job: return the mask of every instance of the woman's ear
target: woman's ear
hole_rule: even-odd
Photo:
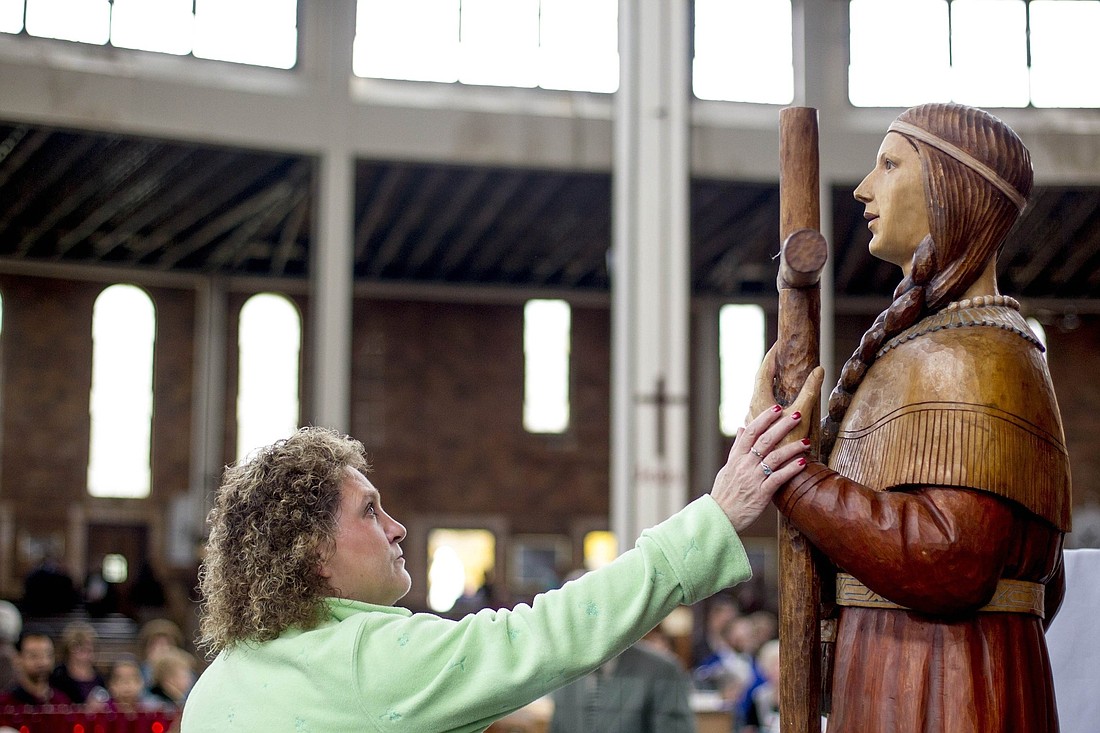
[[[315,570],[318,576],[326,580],[331,578],[332,574],[328,566],[328,560],[333,553],[329,550],[320,550],[318,554],[315,567]]]

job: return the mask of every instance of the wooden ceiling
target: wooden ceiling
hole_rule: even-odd
[[[307,278],[316,196],[316,160],[306,157],[0,122],[0,259],[137,268],[164,271],[288,278]],[[609,173],[478,167],[361,159],[356,168],[354,249],[356,281],[503,286],[601,292],[609,289],[608,255],[611,239],[611,181]],[[693,295],[735,299],[773,293],[778,243],[778,185],[711,179],[691,180],[691,267]],[[1022,220],[1010,236],[1001,259],[1002,291],[1029,299],[1094,299],[1100,291],[1100,187],[1038,187]],[[835,287],[839,296],[888,296],[899,276],[895,268],[870,258],[862,206],[850,198],[855,183],[834,188],[833,230]]]

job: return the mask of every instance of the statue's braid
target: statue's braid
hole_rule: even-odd
[[[880,313],[871,326],[864,334],[859,345],[843,366],[840,377],[830,396],[827,415],[822,424],[821,455],[823,460],[827,460],[835,442],[840,425],[855,393],[884,343],[889,339],[916,323],[926,312],[928,286],[935,272],[935,247],[931,236],[927,236],[919,245],[914,253],[910,275],[904,278],[895,290],[893,302],[887,309]]]

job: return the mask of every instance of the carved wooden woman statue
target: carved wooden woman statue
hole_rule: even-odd
[[[866,208],[872,254],[900,266],[904,275],[890,307],[878,317],[844,367],[823,428],[825,465],[813,464],[775,496],[779,509],[839,567],[837,597],[839,612],[829,733],[1058,731],[1057,712],[1043,629],[1060,605],[1063,590],[1062,539],[1070,524],[1070,477],[1060,416],[1041,347],[1012,299],[998,294],[995,273],[997,251],[1025,205],[1033,182],[1029,153],[1013,130],[982,110],[951,104],[931,104],[906,110],[888,129],[874,168],[854,193]]]

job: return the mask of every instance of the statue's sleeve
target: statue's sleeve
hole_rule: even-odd
[[[837,565],[877,593],[894,602],[922,613],[949,615],[974,610],[986,604],[994,593],[1010,548],[1014,522],[1013,511],[1006,501],[985,492],[954,488],[926,487],[878,493],[815,462],[776,495],[777,506],[804,535]]]

